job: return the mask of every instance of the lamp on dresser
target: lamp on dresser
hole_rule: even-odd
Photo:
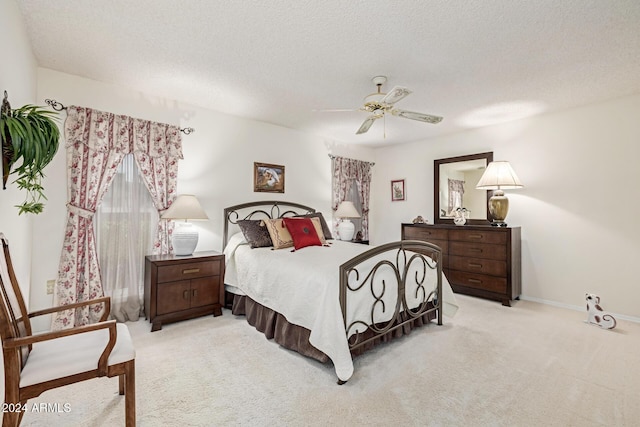
[[[207,220],[208,217],[195,196],[193,195],[184,194],[177,197],[176,199],[162,216],[162,219],[169,220],[183,220],[183,222],[178,222],[172,236],[172,242],[175,255],[182,256],[191,255],[195,249],[199,240],[198,230],[188,221],[199,220]]]
[[[476,189],[487,190],[494,190],[492,195],[488,203],[489,211],[493,219],[491,225],[494,226],[506,227],[505,219],[507,215],[509,206],[508,198],[504,194],[504,189],[516,189],[524,187],[508,161],[494,161],[489,163],[485,171],[476,186]]]
[[[351,241],[353,238],[355,230],[355,225],[349,220],[352,218],[360,218],[361,216],[351,201],[342,201],[333,215],[337,218],[342,219],[337,228],[340,240]]]

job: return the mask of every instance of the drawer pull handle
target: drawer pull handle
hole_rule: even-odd
[[[198,273],[201,270],[198,268],[194,268],[190,269],[186,269],[181,272],[184,274]]]
[[[476,279],[470,278],[469,277],[468,282],[473,283],[481,284],[482,282],[483,281]]]
[[[189,292],[190,291],[187,290],[183,291],[183,299],[184,299],[188,300],[189,298]]]
[[[192,291],[192,295],[193,297],[197,297],[197,289],[193,289]]]
[[[483,237],[483,235],[481,234],[471,234],[467,237],[475,239],[482,239]]]
[[[475,252],[480,253],[482,252],[482,249],[478,248],[469,248],[470,253],[471,252]]]
[[[477,268],[482,268],[482,264],[474,263],[470,263],[468,264],[470,267]]]

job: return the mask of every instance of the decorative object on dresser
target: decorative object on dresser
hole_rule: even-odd
[[[152,332],[162,329],[162,324],[209,314],[216,316],[222,315],[221,309],[224,302],[224,290],[223,281],[225,265],[225,256],[217,251],[195,252],[191,256],[151,255],[145,257],[145,316],[152,324]]]
[[[391,181],[391,201],[405,201],[405,184],[404,179],[400,180],[395,180]]]
[[[339,239],[347,241],[352,240],[355,232],[355,226],[350,220],[350,218],[360,218],[360,216],[352,201],[342,201],[340,204],[334,214],[335,217],[342,220],[338,226],[337,229],[339,235]]]
[[[198,231],[188,220],[207,220],[208,217],[197,199],[194,195],[182,194],[176,199],[162,216],[163,220],[185,220],[179,223],[177,228],[172,235],[172,243],[175,255],[182,256],[191,255],[196,248],[199,238]]]
[[[415,224],[422,224],[426,223],[426,222],[423,217],[419,215],[411,221]]]
[[[521,291],[521,227],[497,227],[471,225],[463,227],[442,224],[436,225],[402,224],[402,240],[420,240],[435,244],[441,248],[443,253],[443,271],[455,292],[501,301],[503,305],[510,306],[510,301],[519,298]]]
[[[285,166],[265,163],[254,162],[254,192],[261,192],[284,193],[285,183]]]
[[[507,225],[504,221],[508,212],[509,204],[508,198],[504,194],[504,189],[516,189],[524,187],[510,165],[508,161],[494,161],[489,164],[476,187],[477,189],[490,190],[495,190],[489,200],[488,205],[489,211],[493,220],[490,225],[504,227]]]
[[[454,216],[457,208],[465,208],[469,211],[469,215],[464,223],[474,225],[488,225],[491,219],[487,204],[490,196],[489,191],[479,191],[474,188],[487,166],[493,159],[493,152],[480,153],[434,160],[434,224],[453,224]]]

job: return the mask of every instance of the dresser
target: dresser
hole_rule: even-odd
[[[222,315],[222,305],[224,301],[224,288],[223,283],[225,262],[223,254],[213,251],[196,252],[188,256],[162,255],[150,255],[145,258],[144,300],[145,304],[145,316],[152,324],[151,332],[162,329],[162,324],[209,314],[216,316]]]
[[[510,301],[519,298],[521,291],[521,227],[463,226],[447,225],[401,224],[401,235],[403,240],[420,240],[438,245],[443,250],[443,270],[454,292],[501,301],[504,306],[510,306]]]

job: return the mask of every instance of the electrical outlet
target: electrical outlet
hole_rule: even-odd
[[[46,286],[46,290],[47,294],[53,294],[56,281],[54,280],[47,280]]]

